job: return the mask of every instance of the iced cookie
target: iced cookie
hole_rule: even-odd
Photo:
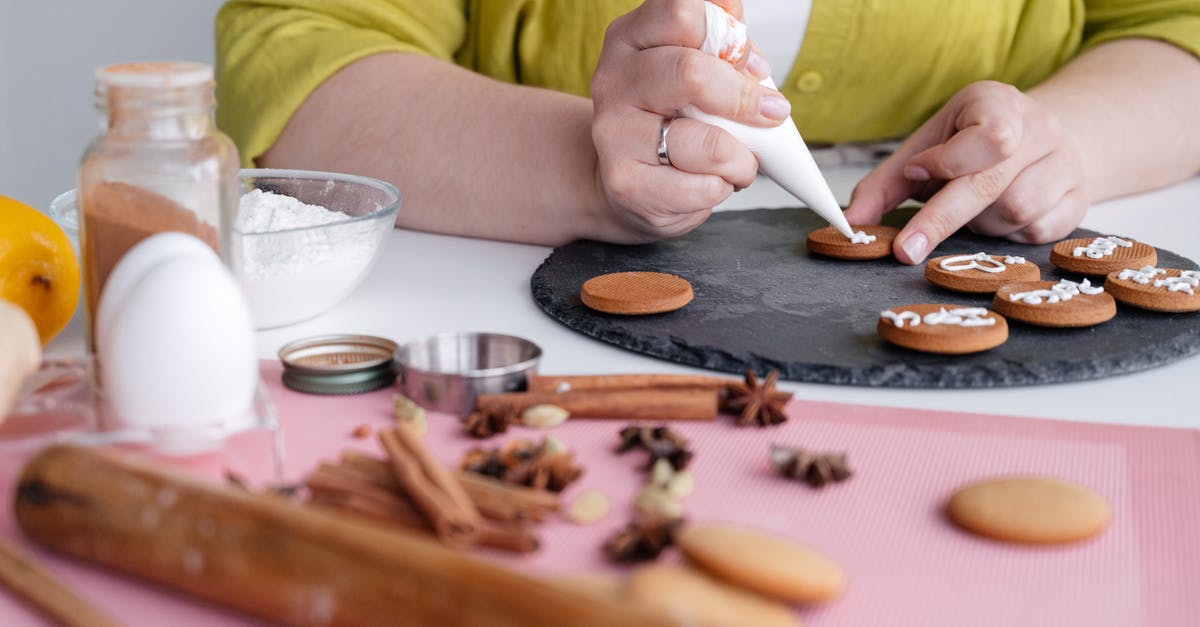
[[[945,510],[949,518],[964,529],[985,537],[1008,542],[1031,544],[1053,544],[1074,542],[1092,537],[1107,527],[1111,517],[1110,506],[1104,498],[1090,489],[1055,478],[1034,476],[1017,476],[988,479],[962,487],[949,500]]]
[[[1161,312],[1191,312],[1200,311],[1200,270],[1184,270],[1146,266],[1137,270],[1131,269],[1124,269],[1110,273],[1105,283],[1107,290],[1117,301],[1130,306]]]
[[[1034,325],[1050,327],[1087,327],[1105,322],[1116,316],[1116,305],[1114,299],[1101,287],[1091,285],[1087,278],[1078,283],[1064,279],[1059,281],[1037,281],[1006,284],[997,291],[991,308],[1008,318]]]
[[[807,249],[814,253],[830,257],[847,260],[867,260],[884,258],[892,255],[892,244],[899,232],[896,228],[879,225],[851,226],[855,233],[853,238],[848,238],[831,226],[815,230],[807,235]]]
[[[876,332],[885,340],[902,347],[925,352],[947,354],[964,354],[988,350],[1004,343],[1008,336],[1008,327],[1004,317],[984,308],[975,308],[946,304],[913,304],[894,308],[881,312]]]
[[[588,279],[581,288],[581,300],[588,308],[607,313],[626,315],[638,315],[668,312],[680,309],[693,299],[693,289],[689,282],[677,276],[654,272],[623,272],[602,275]]]
[[[927,261],[925,268],[925,277],[930,283],[953,291],[969,293],[992,294],[1004,284],[1017,281],[1035,281],[1040,279],[1040,270],[1037,265],[1020,256],[1002,255],[991,255],[982,252],[978,253],[937,257]]]
[[[794,603],[817,603],[827,601],[841,594],[846,585],[846,574],[839,565],[816,551],[782,538],[739,526],[719,524],[695,524],[685,526],[676,534],[676,544],[691,562],[721,579],[762,594]]]
[[[1129,239],[1112,236],[1091,238],[1080,238],[1061,241],[1054,245],[1051,251],[1050,260],[1055,266],[1066,271],[1084,275],[1101,276],[1126,268],[1139,268],[1145,266],[1154,266],[1157,262],[1157,253],[1155,248],[1146,244]]]
[[[747,625],[758,627],[801,627],[795,613],[788,606],[724,583],[706,574],[684,566],[653,564],[639,568],[630,575],[627,591],[630,600],[640,605],[658,610],[683,625],[693,625],[697,627],[739,627]]]

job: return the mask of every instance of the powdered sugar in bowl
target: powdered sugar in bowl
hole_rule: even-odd
[[[366,277],[393,227],[401,196],[395,186],[369,177],[313,171],[262,169],[246,169],[241,172],[243,194],[237,218],[233,223],[227,257],[249,301],[256,328],[263,329],[293,324],[320,314],[348,296]]]

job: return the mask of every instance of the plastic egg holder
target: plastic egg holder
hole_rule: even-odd
[[[96,317],[97,360],[91,363],[63,362],[43,368],[26,387],[18,412],[26,416],[41,415],[43,419],[27,421],[27,425],[46,428],[12,432],[14,442],[68,436],[75,443],[125,442],[146,444],[160,453],[183,455],[209,451],[220,447],[230,435],[261,427],[278,434],[276,415],[258,375],[254,333],[248,308],[232,275],[208,246],[192,236],[167,231],[147,238],[129,250],[117,264],[104,287]],[[45,417],[65,413],[75,419],[55,422]],[[277,463],[280,450],[276,436]]]
[[[394,224],[401,201],[399,190],[388,183],[367,177],[314,171],[260,169],[246,169],[239,173],[243,193],[256,189],[293,197],[301,202],[344,214],[346,218],[321,224],[261,232],[241,232],[234,226],[228,260],[249,302],[255,329],[265,329],[294,324],[313,317],[336,305],[360,285],[372,268]],[[48,213],[78,243],[77,195],[73,189],[53,199]]]

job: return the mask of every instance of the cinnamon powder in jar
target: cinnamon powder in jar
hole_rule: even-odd
[[[195,236],[219,253],[219,234],[215,227],[200,220],[196,213],[157,193],[126,183],[103,181],[89,188],[81,197],[82,228],[85,236],[81,238],[86,306],[93,315],[98,309],[100,295],[109,275],[117,263],[129,249],[150,236],[163,231],[175,231]],[[95,320],[90,318],[88,338],[93,350],[95,346],[94,328]]]

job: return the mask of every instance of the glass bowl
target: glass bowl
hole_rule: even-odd
[[[280,327],[309,319],[333,307],[358,287],[371,270],[393,226],[402,199],[397,188],[383,181],[363,176],[304,170],[246,169],[239,173],[243,194],[258,190],[292,197],[304,203],[318,206],[343,215],[326,217],[327,223],[296,226],[297,218],[280,213],[264,217],[261,207],[251,215],[244,195],[242,208],[231,226],[229,249],[223,256],[244,290],[257,329]],[[78,219],[75,189],[54,198],[49,212],[77,245],[78,239]]]

